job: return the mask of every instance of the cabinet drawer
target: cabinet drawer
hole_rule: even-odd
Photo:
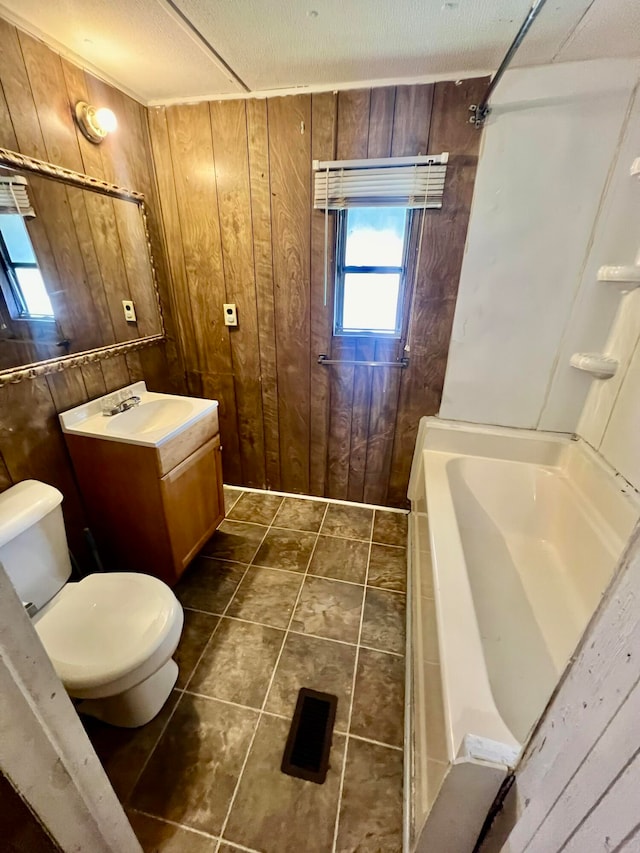
[[[220,464],[220,441],[217,435],[161,479],[161,493],[174,563],[179,574],[211,535],[223,517],[223,505],[220,500],[219,476]]]
[[[161,477],[168,473],[219,432],[218,412],[216,408],[184,431],[157,448],[158,465]]]

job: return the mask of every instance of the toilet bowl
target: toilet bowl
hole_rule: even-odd
[[[177,679],[178,667],[172,658],[179,641],[183,625],[182,607],[169,587],[158,579],[141,573],[123,572],[92,574],[77,582],[68,582],[71,571],[61,510],[62,495],[55,488],[36,481],[23,481],[0,495],[0,560],[24,603],[30,605],[34,626],[57,673],[70,696],[78,700],[77,710],[116,726],[137,727],[149,722],[161,710]]]

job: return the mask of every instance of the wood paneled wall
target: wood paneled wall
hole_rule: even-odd
[[[179,327],[190,391],[219,399],[226,482],[396,506],[403,506],[419,417],[438,412],[474,181],[480,135],[468,122],[468,105],[475,102],[486,79],[252,100],[212,102],[150,109],[149,121]],[[411,345],[409,369],[317,365],[318,353],[330,353],[333,358],[394,360],[402,355],[403,342],[332,338],[332,304],[323,300],[324,214],[312,210],[312,159],[400,156],[451,152],[444,207],[425,214],[422,250],[409,326]],[[228,330],[223,324],[223,302],[237,302],[239,326]]]
[[[86,367],[66,371],[0,389],[0,490],[24,478],[36,478],[59,487],[65,496],[64,508],[71,545],[81,558],[85,517],[56,413],[143,377],[154,390],[182,389],[182,371],[174,342],[164,249],[156,209],[156,192],[145,107],[71,64],[39,42],[0,19],[0,145],[143,192],[147,196],[151,236],[170,340],[167,344],[126,356],[115,357]],[[88,143],[76,128],[71,109],[79,99],[111,107],[119,119],[118,131],[99,146]],[[61,200],[60,214],[61,242],[65,239],[64,224],[68,219],[68,211]]]

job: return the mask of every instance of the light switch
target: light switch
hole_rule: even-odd
[[[224,322],[226,326],[238,326],[236,304],[232,303],[223,303],[224,317]]]
[[[133,300],[122,300],[123,309],[126,321],[129,322],[136,322],[136,316],[134,304]]]

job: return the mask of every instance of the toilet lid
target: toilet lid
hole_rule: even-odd
[[[181,606],[168,586],[156,578],[140,573],[106,573],[89,575],[79,582],[67,584],[35,623],[35,628],[59,676],[67,688],[87,689],[122,677],[147,660],[165,639],[180,612]]]

